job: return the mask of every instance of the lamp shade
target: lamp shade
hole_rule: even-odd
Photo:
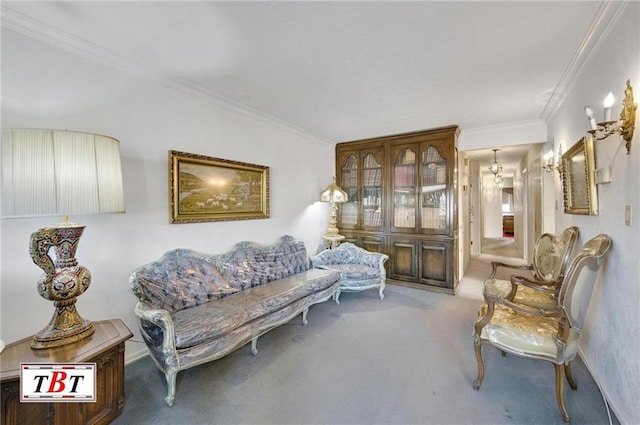
[[[125,212],[119,145],[119,141],[111,137],[75,131],[40,129],[9,129],[2,133],[2,216],[9,217],[108,213]]]
[[[334,177],[332,183],[321,193],[320,200],[324,202],[342,203],[347,202],[348,196],[346,192],[345,192],[337,185]]]

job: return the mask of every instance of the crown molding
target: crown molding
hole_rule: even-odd
[[[281,128],[287,131],[295,133],[311,142],[320,142],[331,147],[335,146],[336,142],[303,129],[285,121],[239,103],[219,94],[208,90],[190,81],[170,76],[133,58],[128,57],[70,34],[41,21],[28,17],[2,4],[0,12],[2,27],[9,29],[85,58],[92,61],[101,63],[117,70],[136,74],[160,83],[164,86],[174,89],[214,105]]]
[[[628,2],[629,1],[603,1],[598,10],[579,46],[561,77],[556,87],[550,97],[540,117],[544,122],[548,123],[564,102],[569,93],[571,92],[583,70],[584,66],[597,51],[601,43],[606,37],[625,8]]]

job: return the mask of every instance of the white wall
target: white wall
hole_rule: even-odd
[[[320,193],[331,181],[334,168],[334,146],[257,116],[228,109],[204,98],[196,98],[180,90],[169,88],[141,76],[114,69],[3,28],[2,39],[2,128],[37,127],[80,130],[110,135],[120,140],[126,205],[126,214],[70,217],[74,221],[87,225],[76,255],[79,261],[93,273],[92,285],[76,304],[81,315],[90,320],[121,318],[135,334],[134,340],[141,341],[133,311],[136,299],[128,290],[128,276],[134,268],[154,260],[171,248],[186,247],[210,253],[224,252],[241,240],[272,243],[285,233],[303,239],[310,254],[315,254],[328,223],[328,207],[317,202]],[[169,224],[168,195],[168,149],[195,153],[270,167],[271,219],[189,224]],[[29,234],[40,227],[61,221],[61,217],[2,219],[2,235],[1,338],[8,343],[32,335],[47,324],[53,312],[53,304],[41,298],[36,291],[36,283],[42,271],[32,263],[28,250]],[[146,350],[143,343],[127,342],[126,357],[132,359]]]
[[[483,229],[482,238],[501,238],[503,235],[502,208],[502,190],[494,182],[494,174],[484,173],[482,176],[482,209]]]
[[[582,340],[582,356],[595,378],[602,386],[617,416],[623,424],[640,424],[640,362],[637,357],[640,350],[640,167],[640,129],[637,122],[630,155],[626,154],[622,139],[616,135],[595,143],[597,167],[612,165],[612,183],[597,186],[599,216],[568,215],[563,213],[561,191],[556,177],[556,199],[561,207],[555,216],[557,233],[568,226],[577,225],[580,231],[578,246],[599,233],[609,234],[613,241],[612,248],[602,270],[602,278],[595,288]],[[640,101],[640,2],[629,2],[609,28],[609,32],[588,60],[564,102],[548,123],[549,139],[554,141],[556,151],[561,142],[564,151],[586,134],[588,124],[583,111],[585,104],[590,104],[596,110],[596,118],[602,118],[602,99],[612,90],[618,102],[613,108],[613,115],[618,116],[626,80],[630,79],[635,91],[635,103]],[[631,205],[633,209],[633,224],[630,228],[624,224],[624,205]]]

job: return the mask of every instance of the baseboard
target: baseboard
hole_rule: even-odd
[[[606,402],[613,413],[621,424],[631,423],[625,417],[618,408],[614,400],[610,396],[607,392],[600,384],[601,381],[599,376],[595,373],[593,368],[581,348],[579,348],[578,353],[584,364],[596,383],[603,396],[606,400]],[[605,403],[604,399],[602,403]]]
[[[149,351],[146,347],[142,349],[132,353],[126,353],[125,356],[125,366],[131,363],[141,359],[149,355]]]

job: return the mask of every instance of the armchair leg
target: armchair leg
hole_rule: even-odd
[[[334,295],[334,299],[336,303],[336,305],[339,305],[340,303],[339,299],[341,292],[339,288],[338,289]]]
[[[477,362],[478,372],[477,380],[473,382],[473,387],[475,390],[479,390],[484,378],[484,368],[481,350],[482,346],[478,336],[474,334],[474,349]]]
[[[380,287],[379,292],[380,299],[382,300],[384,299],[384,295],[383,293],[385,286],[384,282]]]
[[[566,378],[572,390],[577,390],[577,384],[573,378],[571,372],[570,363],[566,363],[564,366],[564,370]]]
[[[175,397],[176,379],[177,372],[165,372],[165,376],[168,388],[167,397],[166,395],[165,400],[168,406],[172,406]]]
[[[570,420],[569,415],[565,407],[564,402],[564,393],[563,389],[564,379],[564,369],[563,365],[554,364],[556,377],[556,393],[557,401],[563,420],[568,423]]]
[[[251,339],[251,351],[252,355],[256,356],[258,353],[257,346],[258,336],[255,337]]]

